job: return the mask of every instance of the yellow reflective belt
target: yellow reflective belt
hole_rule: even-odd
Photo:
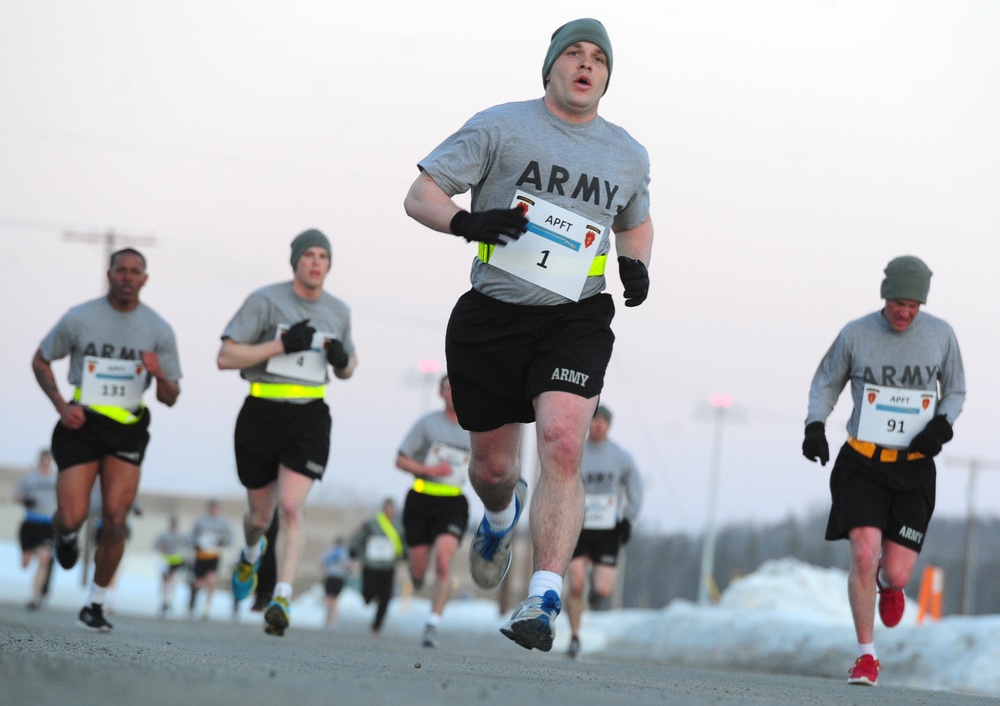
[[[414,482],[413,488],[415,492],[440,497],[452,497],[461,495],[462,491],[460,487],[452,485],[428,481],[418,478]]]
[[[398,532],[393,525],[384,512],[379,512],[376,519],[382,530],[392,543],[397,557],[403,557],[403,544]]]
[[[598,276],[604,274],[607,260],[607,254],[595,256],[587,276]],[[479,242],[478,258],[484,262],[488,263],[496,246],[490,244]]]
[[[115,406],[107,405],[87,405],[86,408],[122,424],[134,424],[140,421],[142,410],[145,405],[140,405],[138,415],[127,409]],[[76,403],[80,401],[82,394],[81,388],[77,387],[74,392],[73,398]]]
[[[260,398],[283,399],[312,398],[323,398],[325,394],[325,385],[314,386],[294,384],[251,382],[250,396]]]
[[[875,443],[869,442],[861,441],[853,437],[848,437],[847,443],[856,451],[867,458],[874,459],[878,451],[878,461],[892,463],[896,462],[901,451],[879,447]],[[906,454],[906,460],[911,461],[925,458],[925,455],[919,452],[910,452]]]

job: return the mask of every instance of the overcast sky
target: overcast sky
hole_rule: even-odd
[[[542,3],[514,10],[509,4],[454,2],[68,2],[0,4],[0,295],[5,341],[0,349],[0,464],[28,464],[47,441],[57,416],[30,374],[30,358],[44,335],[68,308],[105,291],[103,246],[65,239],[65,231],[141,237],[151,276],[142,298],[174,325],[181,349],[182,395],[172,410],[149,399],[154,421],[142,486],[147,490],[241,495],[232,457],[232,429],[247,388],[236,372],[215,369],[220,333],[250,290],[290,277],[289,242],[301,229],[320,227],[334,242],[329,290],[351,304],[360,365],[352,380],[332,382],[327,396],[335,417],[331,463],[314,500],[376,502],[384,493],[402,497],[408,480],[393,464],[398,445],[417,415],[435,404],[417,370],[420,359],[443,360],[443,333],[453,301],[466,289],[474,248],[453,237],[428,231],[406,217],[401,203],[419,160],[478,109],[542,95],[541,65],[552,30],[569,19],[591,15],[605,22],[614,47],[614,73],[600,113],[628,130],[650,150],[655,239],[649,300],[640,308],[625,309],[615,271],[607,278],[618,308],[615,351],[602,400],[616,413],[610,434],[633,453],[647,481],[648,504],[640,522],[649,529],[700,531],[707,518],[713,437],[708,401],[713,392],[732,394],[738,410],[723,427],[717,519],[765,522],[828,507],[827,472],[799,454],[808,387],[817,364],[843,323],[878,309],[882,268],[897,254],[918,254],[934,271],[927,309],[954,325],[965,357],[969,397],[939,466],[938,513],[963,516],[967,507],[968,458],[1000,465],[997,314],[990,305],[1000,266],[1000,4],[991,1],[734,1],[698,0]],[[1000,515],[1000,468],[981,472],[974,505],[977,512]],[[832,446],[839,446],[850,409],[846,394],[827,425]],[[65,364],[54,366],[66,394]]]

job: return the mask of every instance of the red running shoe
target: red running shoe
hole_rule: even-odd
[[[871,655],[865,654],[858,658],[853,667],[849,672],[848,684],[875,686],[880,669],[880,662]]]
[[[905,598],[902,589],[896,589],[889,587],[883,587],[880,582],[878,577],[881,569],[881,562],[876,574],[876,582],[879,595],[878,606],[879,615],[884,625],[889,628],[895,627],[901,621],[905,608]]]

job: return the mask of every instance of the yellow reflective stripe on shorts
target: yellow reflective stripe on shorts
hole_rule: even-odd
[[[418,478],[414,480],[413,489],[416,492],[432,496],[445,497],[454,497],[462,494],[461,488],[457,486],[429,481]]]
[[[144,405],[140,406],[137,414],[127,409],[115,406],[107,405],[86,405],[85,408],[107,417],[119,423],[128,425],[136,423],[140,421],[142,412]],[[83,391],[78,387],[74,390],[73,400],[79,402]]]
[[[287,399],[320,398],[325,397],[325,385],[316,386],[292,384],[253,382],[250,389],[250,396],[267,399]]]
[[[605,272],[607,258],[607,254],[595,256],[587,276],[596,276],[603,275]],[[486,263],[488,263],[496,246],[494,245],[480,242],[478,252],[479,259]]]
[[[880,447],[871,442],[865,442],[849,436],[847,442],[854,450],[869,459],[874,459],[878,452],[878,461],[892,463],[897,462],[899,454],[904,450],[891,449]],[[906,460],[911,461],[925,458],[925,454],[918,452],[911,452],[906,454]]]

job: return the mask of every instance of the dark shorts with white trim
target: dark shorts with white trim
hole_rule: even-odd
[[[932,458],[886,462],[865,457],[846,443],[839,452],[830,475],[830,487],[832,502],[825,538],[830,541],[848,538],[850,530],[856,527],[875,527],[882,530],[884,539],[917,551],[921,550],[929,523],[935,507],[936,491],[936,467]]]
[[[329,456],[332,420],[325,400],[316,399],[302,404],[269,400],[248,396],[238,416],[235,431],[235,453],[239,478],[244,487],[251,489],[263,488],[277,480],[279,464],[317,481],[322,478]]]
[[[489,431],[510,423],[529,423],[535,420],[533,399],[543,391],[564,391],[589,399],[600,395],[615,338],[610,326],[615,312],[611,295],[599,294],[581,301],[549,306],[530,306],[509,304],[471,290],[460,297],[452,312],[446,332],[446,356],[455,409],[461,426],[470,431]]]
[[[150,438],[148,430],[151,418],[148,408],[143,408],[141,416],[135,424],[124,424],[84,407],[85,423],[80,429],[72,430],[57,422],[53,431],[51,441],[51,454],[60,472],[69,468],[98,461],[108,455],[137,467],[141,466]]]
[[[464,495],[448,497],[427,495],[411,489],[405,499],[403,517],[406,544],[411,547],[432,544],[440,534],[452,534],[461,541],[469,524],[469,508],[468,501]]]

